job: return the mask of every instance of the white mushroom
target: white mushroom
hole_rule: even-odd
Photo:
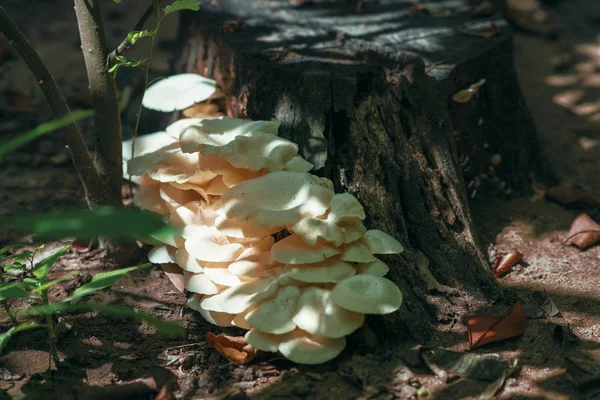
[[[339,282],[334,288],[331,293],[331,300],[337,305],[348,310],[360,313],[369,314],[387,314],[396,311],[400,306],[402,302],[402,295],[399,289],[394,283],[387,279],[378,276],[365,274],[366,275],[355,275]]]
[[[375,261],[368,262],[355,265],[357,275],[358,274],[366,274],[378,276],[382,276],[386,275],[389,271],[389,267],[382,261],[376,258]]]
[[[206,299],[201,302],[201,307],[207,310],[220,311],[235,314],[240,313],[262,300],[272,297],[277,291],[278,285],[275,279],[262,279],[242,283],[234,287],[228,288],[221,293]]]
[[[370,262],[376,260],[372,253],[365,244],[360,241],[356,241],[344,245],[340,248],[341,252],[340,259],[344,261],[361,263]]]
[[[303,282],[315,283],[338,282],[346,278],[355,274],[355,269],[348,263],[340,260],[336,257],[332,257],[318,263],[298,265],[286,265],[283,272],[288,274],[290,278]]]
[[[276,334],[283,334],[291,331],[296,328],[296,324],[292,322],[292,318],[296,312],[297,307],[297,303],[301,293],[300,289],[294,286],[287,286],[280,289],[275,297],[260,304],[257,308],[246,315],[246,321],[252,326],[262,332]]]
[[[221,291],[219,287],[213,282],[203,273],[192,273],[184,272],[185,280],[185,289],[193,293],[201,294],[206,295],[211,295],[219,293]]]
[[[151,263],[156,264],[177,263],[175,256],[175,252],[178,250],[174,247],[164,245],[162,246],[155,246],[148,254],[148,259]]]
[[[331,360],[339,355],[346,345],[346,338],[344,337],[333,339],[315,335],[311,335],[301,330],[297,330],[281,336],[278,349],[287,359],[300,364],[320,364]]]
[[[217,284],[229,287],[235,286],[241,284],[240,278],[225,268],[205,268],[204,273],[211,281]]]
[[[213,311],[204,310],[200,305],[201,300],[199,296],[194,294],[187,300],[187,305],[192,309],[199,312],[204,318],[207,321],[212,324],[223,327],[233,326],[231,322],[234,316],[231,314]]]
[[[172,76],[161,80],[148,87],[144,93],[142,101],[143,106],[149,109],[165,112],[170,112],[178,110],[183,110],[197,103],[207,100],[213,96],[217,90],[215,81],[197,74],[189,73],[185,73]]]
[[[306,217],[314,217],[325,214],[334,191],[322,185],[321,181],[307,173],[283,171],[270,173],[264,176],[244,182],[224,193],[221,199],[223,205],[218,212],[229,218],[234,218],[241,221],[247,221],[256,228],[263,229],[281,227],[294,224],[300,219]]]
[[[245,334],[245,338],[246,342],[254,347],[259,350],[271,352],[277,352],[282,336],[283,335],[277,335],[265,333],[260,331],[256,329],[251,329]]]
[[[339,306],[333,303],[330,291],[322,288],[310,286],[302,289],[302,293],[298,301],[298,312],[293,316],[292,321],[301,329],[312,334],[333,338],[339,338],[350,334],[362,325],[364,321],[364,314],[350,311]]]
[[[344,242],[344,236],[339,226],[333,221],[316,218],[303,218],[290,227],[290,231],[298,235],[308,244],[315,245],[319,239],[322,239],[333,244],[334,246],[338,246]]]
[[[188,227],[184,230],[185,248],[192,257],[201,261],[216,262],[230,262],[235,260],[244,249],[244,245],[237,243],[230,243],[225,235],[220,234],[216,228],[207,226],[196,225]]]
[[[283,264],[305,264],[316,263],[327,259],[340,253],[339,249],[330,244],[325,242],[312,245],[305,242],[297,235],[291,235],[283,239],[273,245],[271,252],[273,259]]]
[[[361,220],[364,220],[366,216],[363,208],[359,201],[352,195],[348,193],[344,193],[340,194],[336,194],[331,201],[331,209],[330,213],[332,220],[336,222],[351,218],[357,218]]]
[[[380,230],[375,229],[371,230],[368,230],[363,236],[361,240],[369,249],[373,254],[394,254],[403,252],[403,247],[400,242],[395,239],[389,235]]]

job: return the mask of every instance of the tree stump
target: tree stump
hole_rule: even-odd
[[[368,227],[380,229],[399,239],[407,248],[403,255],[383,258],[390,266],[390,278],[400,286],[405,299],[401,310],[389,317],[372,319],[387,340],[409,338],[427,339],[437,321],[458,318],[468,310],[474,311],[499,294],[485,254],[477,238],[469,210],[467,184],[471,193],[486,180],[504,191],[527,192],[530,186],[530,174],[537,162],[535,130],[518,85],[512,63],[511,29],[502,18],[502,9],[497,1],[491,16],[474,17],[475,7],[466,3],[453,9],[443,8],[443,2],[427,2],[439,8],[422,10],[405,1],[295,1],[219,0],[182,18],[180,37],[185,44],[175,64],[176,72],[195,72],[216,79],[227,97],[226,112],[233,117],[281,121],[280,135],[299,143],[302,155],[316,166],[313,173],[333,179],[337,192],[350,192],[365,206]],[[467,103],[454,102],[451,96],[481,79],[487,81]]]

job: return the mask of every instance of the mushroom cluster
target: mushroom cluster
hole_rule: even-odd
[[[304,364],[319,364],[335,358],[345,347],[347,336],[363,324],[365,314],[388,314],[400,308],[402,296],[397,286],[384,277],[389,267],[373,255],[399,253],[404,249],[399,242],[380,230],[367,230],[363,223],[365,212],[359,201],[349,193],[335,194],[331,180],[309,174],[313,166],[298,154],[298,145],[278,136],[279,123],[272,121],[253,121],[220,117],[215,119],[182,119],[169,126],[166,131],[144,136],[136,141],[136,156],[127,162],[127,173],[141,186],[134,197],[134,204],[163,216],[180,229],[180,236],[158,239],[149,255],[150,262],[161,264],[176,264],[183,270],[186,290],[192,294],[187,303],[208,321],[219,326],[235,326],[248,330],[245,337],[248,343],[261,350],[279,352],[292,361]],[[124,159],[129,157],[130,144],[124,143]]]

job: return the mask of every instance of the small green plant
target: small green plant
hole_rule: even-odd
[[[95,274],[89,282],[84,284],[65,298],[51,302],[49,296],[49,290],[56,285],[69,280],[79,273],[75,271],[48,281],[49,270],[55,262],[69,251],[71,244],[67,244],[49,256],[38,262],[34,261],[39,252],[43,249],[43,245],[33,251],[27,250],[17,253],[10,253],[18,249],[20,245],[6,246],[0,250],[0,301],[12,324],[8,330],[0,334],[0,353],[4,349],[11,337],[18,332],[39,328],[47,330],[51,361],[58,367],[60,363],[57,348],[57,336],[53,316],[60,313],[68,313],[86,311],[93,311],[121,317],[131,317],[147,323],[163,333],[173,336],[185,336],[185,328],[175,323],[169,322],[145,313],[118,306],[75,301],[108,287],[123,278],[128,277],[130,272],[148,267],[151,263]],[[13,308],[16,299],[27,299],[30,303],[30,307],[20,308]],[[30,319],[35,316],[42,316],[42,322],[21,319],[28,317]]]

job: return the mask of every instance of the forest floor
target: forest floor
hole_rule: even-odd
[[[407,369],[406,344],[396,349],[383,346],[370,354],[352,352],[350,348],[334,361],[320,366],[297,366],[273,354],[263,354],[249,364],[240,367],[227,361],[205,342],[205,332],[222,333],[185,306],[185,296],[177,291],[158,266],[133,273],[135,280],[123,280],[92,298],[98,302],[115,302],[186,324],[189,330],[188,340],[170,339],[142,323],[88,314],[60,318],[58,348],[66,366],[47,371],[49,356],[45,331],[17,334],[0,360],[0,398],[104,399],[111,398],[135,398],[132,386],[118,386],[140,378],[153,377],[158,388],[167,387],[161,398],[198,398],[259,399],[294,398],[326,399],[343,398],[381,399],[426,397],[440,399],[478,398],[490,382],[460,379],[447,384],[424,370]],[[519,358],[517,371],[507,379],[497,397],[505,399],[560,399],[599,398],[600,374],[596,369],[595,383],[578,388],[567,373],[568,356],[600,361],[600,245],[585,251],[561,244],[579,210],[570,210],[544,200],[542,187],[537,185],[531,198],[494,199],[477,197],[472,200],[474,219],[491,256],[517,250],[523,254],[525,262],[500,279],[503,287],[515,289],[523,298],[538,290],[546,292],[561,312],[549,319],[528,319],[523,336],[477,349],[475,353],[498,353],[505,359]],[[520,32],[515,35],[515,65],[526,98],[537,125],[544,158],[554,170],[562,186],[574,186],[600,194],[600,35],[600,8],[591,0],[560,1],[549,10],[561,24],[559,37],[552,39]],[[46,211],[84,205],[78,180],[60,138],[50,135],[0,161],[0,215],[26,211]],[[64,89],[70,104],[82,107],[90,104],[71,0],[29,1],[7,0],[4,5],[22,26]],[[9,45],[0,38],[0,142],[52,117],[35,83],[22,63],[15,59]],[[146,5],[141,0],[131,0],[116,4],[106,0],[111,45],[120,42]],[[464,322],[440,323],[437,334],[426,346],[466,352],[469,347]],[[94,273],[103,269],[103,261],[92,253],[66,255],[57,263],[52,276],[59,276],[76,269]],[[175,17],[164,26],[158,51],[155,55],[154,72],[158,75],[168,73],[169,45],[177,33]],[[550,323],[567,324],[578,341],[562,348],[549,329]],[[17,242],[35,246],[30,238],[0,227],[0,246]],[[57,297],[64,295],[64,288],[58,285],[50,295]],[[143,386],[139,398],[156,398]],[[585,210],[593,219],[600,217],[599,209]],[[43,251],[50,252],[59,245],[50,242]],[[119,79],[126,81],[135,79],[126,72]],[[123,121],[131,126],[133,117],[130,112]],[[151,117],[144,130],[155,130]]]

